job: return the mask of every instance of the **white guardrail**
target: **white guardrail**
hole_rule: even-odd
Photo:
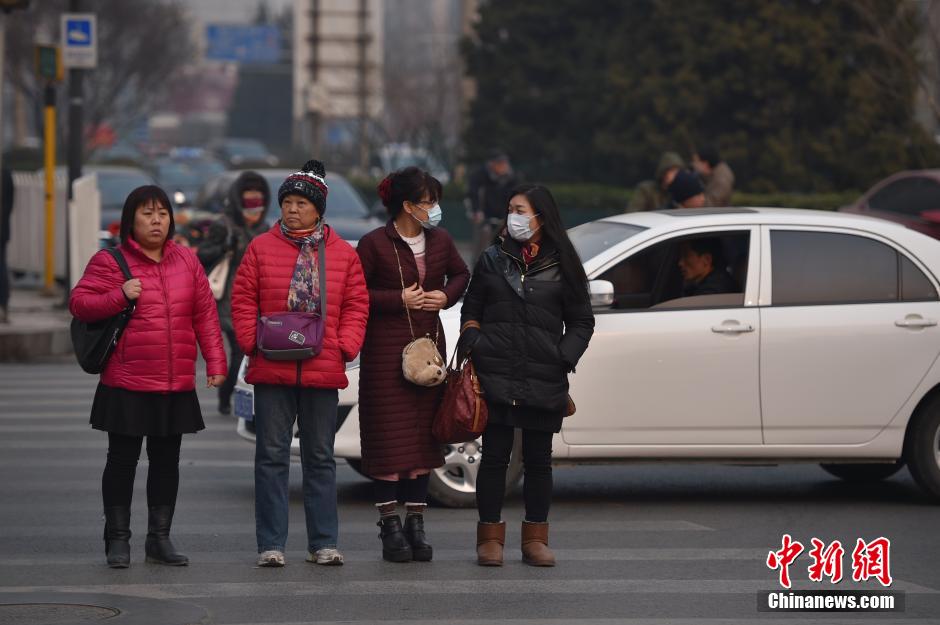
[[[70,259],[66,258],[65,236],[66,232],[67,178],[65,174],[57,172],[55,179],[55,233],[54,274],[59,279],[64,279],[66,274],[66,261],[70,263],[71,287],[77,282],[90,258],[99,248],[100,217],[101,205],[96,174],[90,174],[76,180],[73,187],[74,196],[69,209]],[[11,271],[42,275],[45,269],[45,177],[43,172],[18,172],[13,172],[14,192],[14,206],[11,218],[11,236],[8,248],[8,265]]]

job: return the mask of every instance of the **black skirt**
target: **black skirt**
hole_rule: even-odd
[[[205,428],[197,396],[195,390],[163,393],[134,391],[98,384],[91,412],[90,422],[93,428],[111,433],[132,436],[166,436],[197,432]]]
[[[523,406],[513,406],[504,404],[488,403],[488,423],[509,426],[517,428],[556,433],[560,431],[564,417],[561,411],[556,412]]]

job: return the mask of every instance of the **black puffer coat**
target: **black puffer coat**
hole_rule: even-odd
[[[587,348],[594,329],[594,318],[586,291],[581,295],[566,293],[558,254],[548,241],[543,241],[539,254],[529,266],[524,262],[520,244],[508,238],[486,249],[477,263],[462,309],[462,325],[471,320],[479,322],[482,329],[472,342],[472,359],[483,386],[487,403],[529,407],[560,414],[566,407],[568,388],[567,372],[572,371]]]

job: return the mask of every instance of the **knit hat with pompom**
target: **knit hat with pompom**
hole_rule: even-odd
[[[287,195],[294,194],[302,196],[310,200],[316,207],[321,217],[325,214],[328,190],[328,186],[325,179],[326,174],[324,164],[317,160],[308,160],[301,170],[288,176],[278,191],[278,203],[281,204]]]

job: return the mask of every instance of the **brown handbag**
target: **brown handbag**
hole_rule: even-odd
[[[486,426],[488,418],[488,411],[478,377],[473,366],[472,361],[468,358],[455,369],[452,358],[448,368],[442,400],[436,412],[432,425],[432,434],[439,443],[458,443],[474,440],[481,435]]]

